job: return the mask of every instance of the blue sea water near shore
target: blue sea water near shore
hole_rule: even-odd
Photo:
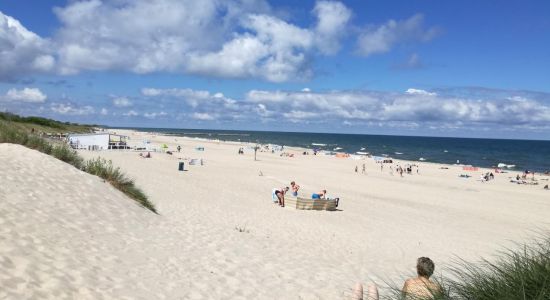
[[[405,136],[346,134],[284,132],[254,131],[210,130],[150,128],[131,128],[139,131],[156,132],[170,135],[234,141],[281,145],[350,153],[365,152],[378,156],[387,156],[397,159],[452,164],[457,163],[485,167],[496,167],[499,163],[516,166],[509,170],[519,171],[526,170],[531,170],[539,172],[550,170],[550,141],[534,140],[513,140],[468,138],[427,137]]]

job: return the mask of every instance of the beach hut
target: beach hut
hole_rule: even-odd
[[[126,143],[128,138],[127,136],[119,135],[108,133],[90,133],[86,134],[69,134],[67,137],[67,141],[73,149],[99,150],[114,149],[124,149],[128,148]]]

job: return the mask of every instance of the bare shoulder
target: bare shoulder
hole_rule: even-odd
[[[414,279],[412,278],[405,280],[404,285],[402,290],[405,292],[407,292],[408,288],[412,285],[414,284]]]

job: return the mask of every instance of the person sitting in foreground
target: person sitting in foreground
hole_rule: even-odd
[[[313,193],[312,195],[312,199],[325,199],[326,194],[326,190],[322,190],[321,192],[317,193]]]
[[[406,280],[402,290],[403,296],[412,298],[413,299],[432,299],[434,295],[441,293],[441,288],[438,284],[434,282],[429,279],[434,272],[435,266],[433,262],[430,258],[426,257],[421,257],[417,259],[417,277]]]
[[[292,181],[291,184],[292,192],[292,196],[297,197],[298,195],[298,191],[300,188],[301,187],[294,182],[296,181]]]
[[[436,283],[430,280],[429,278],[433,273],[435,266],[432,260],[426,257],[420,257],[417,261],[417,271],[418,277],[406,280],[402,290],[403,299],[432,299],[437,295],[441,293],[441,287]],[[359,283],[355,285],[355,286],[352,292],[352,300],[379,300],[377,285],[369,285],[367,293],[367,298],[363,298],[363,286]]]

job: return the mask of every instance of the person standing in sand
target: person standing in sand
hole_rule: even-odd
[[[296,181],[293,181],[291,182],[292,196],[297,197],[298,195],[298,191],[300,188],[301,187],[294,182]]]
[[[433,299],[437,295],[441,294],[441,287],[436,283],[429,279],[434,272],[435,266],[433,262],[430,258],[426,257],[421,257],[417,259],[417,277],[406,280],[402,289],[403,296],[407,299]]]
[[[362,174],[366,174],[366,166],[364,162],[362,165]]]

